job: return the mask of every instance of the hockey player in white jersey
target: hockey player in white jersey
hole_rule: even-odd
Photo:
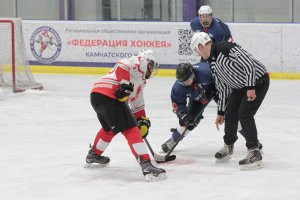
[[[151,163],[149,155],[145,144],[143,140],[148,134],[148,130],[151,125],[149,118],[146,116],[143,92],[143,90],[146,84],[146,80],[156,75],[158,68],[158,63],[153,51],[151,50],[147,50],[141,52],[136,56],[120,60],[108,74],[102,77],[95,83],[91,93],[91,103],[97,115],[99,121],[102,127],[97,134],[94,140],[93,146],[90,149],[86,158],[87,167],[95,164],[102,166],[109,165],[110,158],[102,155],[116,134],[120,132],[125,136],[132,153],[137,160],[147,181],[152,181],[166,179],[166,173],[164,169],[154,167]]]

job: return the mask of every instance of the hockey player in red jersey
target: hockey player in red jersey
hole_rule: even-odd
[[[107,75],[103,76],[97,80],[91,92],[91,104],[97,115],[99,121],[102,127],[97,134],[94,140],[94,144],[90,149],[86,158],[87,167],[94,165],[107,166],[110,160],[109,157],[102,156],[103,153],[114,137],[114,136],[120,132],[125,136],[132,153],[137,160],[147,181],[161,180],[166,178],[166,173],[164,169],[154,167],[151,163],[149,155],[145,144],[143,140],[148,134],[148,130],[151,125],[149,118],[146,116],[143,93],[143,90],[146,84],[146,80],[156,75],[158,68],[157,60],[152,50],[146,50],[141,52],[136,56],[120,60],[110,71]]]

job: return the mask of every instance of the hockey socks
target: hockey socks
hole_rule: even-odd
[[[135,157],[136,158],[138,158],[140,155],[143,160],[150,160],[150,156],[149,155],[145,144],[143,140],[140,132],[137,126],[134,127],[126,130],[121,133],[124,135],[130,147],[131,151]]]
[[[189,133],[189,130],[186,130],[186,128],[182,126],[179,126],[173,131],[172,136],[173,139],[176,143],[180,138],[181,136],[185,131],[186,135],[188,131]]]
[[[172,137],[174,141],[178,141],[181,135],[177,130],[177,129],[172,133]]]
[[[93,149],[96,154],[101,155],[105,150],[110,143],[113,138],[116,135],[111,131],[105,132],[103,128],[101,128],[99,132],[97,134],[94,141]]]

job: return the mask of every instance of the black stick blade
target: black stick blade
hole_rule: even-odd
[[[176,159],[176,155],[164,156],[156,154],[155,153],[154,158],[157,163],[162,163],[172,161]]]
[[[166,161],[172,161],[176,159],[176,155],[171,155],[167,157],[166,156]]]

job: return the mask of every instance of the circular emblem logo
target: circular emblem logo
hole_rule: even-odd
[[[61,45],[61,41],[60,37],[56,31],[52,28],[47,26],[37,28],[32,35],[30,40],[30,44],[31,50],[35,58],[42,63],[47,64],[49,64],[55,61],[58,57],[61,51],[62,46]]]

